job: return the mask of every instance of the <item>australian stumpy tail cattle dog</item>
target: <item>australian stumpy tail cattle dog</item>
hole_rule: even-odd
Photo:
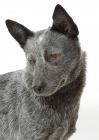
[[[35,32],[33,32],[22,25],[14,21],[10,20],[6,20],[6,25],[8,30],[15,40],[19,43],[21,47],[24,51],[26,56],[26,65],[25,69],[12,72],[6,74],[0,75],[0,140],[67,140],[74,133],[76,129],[75,127],[78,116],[79,105],[80,103],[80,99],[85,82],[85,53],[81,50],[79,41],[78,36],[79,32],[77,26],[69,15],[62,6],[58,4],[55,8],[53,15],[53,22],[52,26],[46,29]]]

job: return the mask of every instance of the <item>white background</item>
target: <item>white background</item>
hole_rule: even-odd
[[[25,66],[25,56],[23,51],[19,46],[16,41],[12,38],[7,29],[5,25],[5,20],[7,19],[11,19],[16,21],[24,25],[30,29],[34,31],[40,30],[52,25],[52,16],[55,5],[59,3],[60,4],[64,7],[74,20],[77,24],[80,31],[80,33],[79,37],[82,49],[83,50],[87,52],[87,73],[86,86],[84,90],[83,95],[81,99],[81,104],[79,114],[79,118],[77,124],[77,132],[69,139],[72,140],[99,140],[99,5],[98,0],[45,0],[0,0],[0,74],[2,74],[11,71],[24,68]]]

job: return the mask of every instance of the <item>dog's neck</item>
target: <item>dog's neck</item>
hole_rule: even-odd
[[[70,84],[71,83],[77,79],[77,76],[78,78],[81,72],[83,68],[84,70],[85,68],[85,56],[86,56],[85,52],[82,52],[79,60],[77,64],[71,72],[69,77],[66,83],[66,85]]]
[[[65,111],[67,110],[68,112],[68,109],[72,111],[79,102],[81,96],[81,92],[84,86],[85,76],[84,72],[85,70],[83,66],[77,78],[73,81],[67,85],[63,87],[54,94],[50,96],[47,97],[37,96],[35,94],[31,93],[26,94],[27,97],[25,98],[29,98],[26,100],[29,100],[29,105],[28,102],[26,103],[28,107],[28,108],[32,110],[33,108],[33,102],[36,102],[40,107],[41,108],[46,108],[44,107],[50,108],[59,112],[61,111],[61,112],[65,110]]]

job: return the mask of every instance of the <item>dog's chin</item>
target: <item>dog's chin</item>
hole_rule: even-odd
[[[56,94],[54,92],[48,93],[37,93],[34,91],[33,91],[36,96],[48,97],[54,95],[52,94]]]

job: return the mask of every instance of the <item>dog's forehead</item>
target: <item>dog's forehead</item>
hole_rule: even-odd
[[[53,31],[49,30],[51,29],[49,27],[48,29],[42,30],[35,33],[34,32],[34,36],[28,39],[25,47],[25,51],[27,55],[31,54],[32,56],[32,54],[38,56],[42,55],[43,56],[46,52],[51,53],[59,53],[63,52],[63,55],[67,50],[67,52],[71,52],[72,53],[78,50],[79,46],[78,40],[73,40],[67,36],[63,34]]]
[[[36,42],[40,43],[47,38],[50,34],[50,33],[49,29],[44,29],[46,30],[38,31],[36,34],[37,37]]]
[[[56,32],[52,32],[50,29],[50,28],[43,30],[36,33],[36,37],[38,38],[35,39],[36,43],[41,44],[39,45],[44,45],[45,44],[50,46],[51,43],[56,42],[56,39],[58,42],[58,38],[63,35],[60,35],[60,34]]]
[[[52,48],[53,46],[55,49],[56,45],[58,47],[60,40],[59,42],[60,38],[64,38],[62,37],[64,36],[56,32],[52,32],[49,27],[48,29],[42,30],[35,33],[34,36],[28,39],[27,42],[26,46],[27,50],[33,51],[32,50],[34,51],[35,49],[35,51],[39,49],[43,50]]]

